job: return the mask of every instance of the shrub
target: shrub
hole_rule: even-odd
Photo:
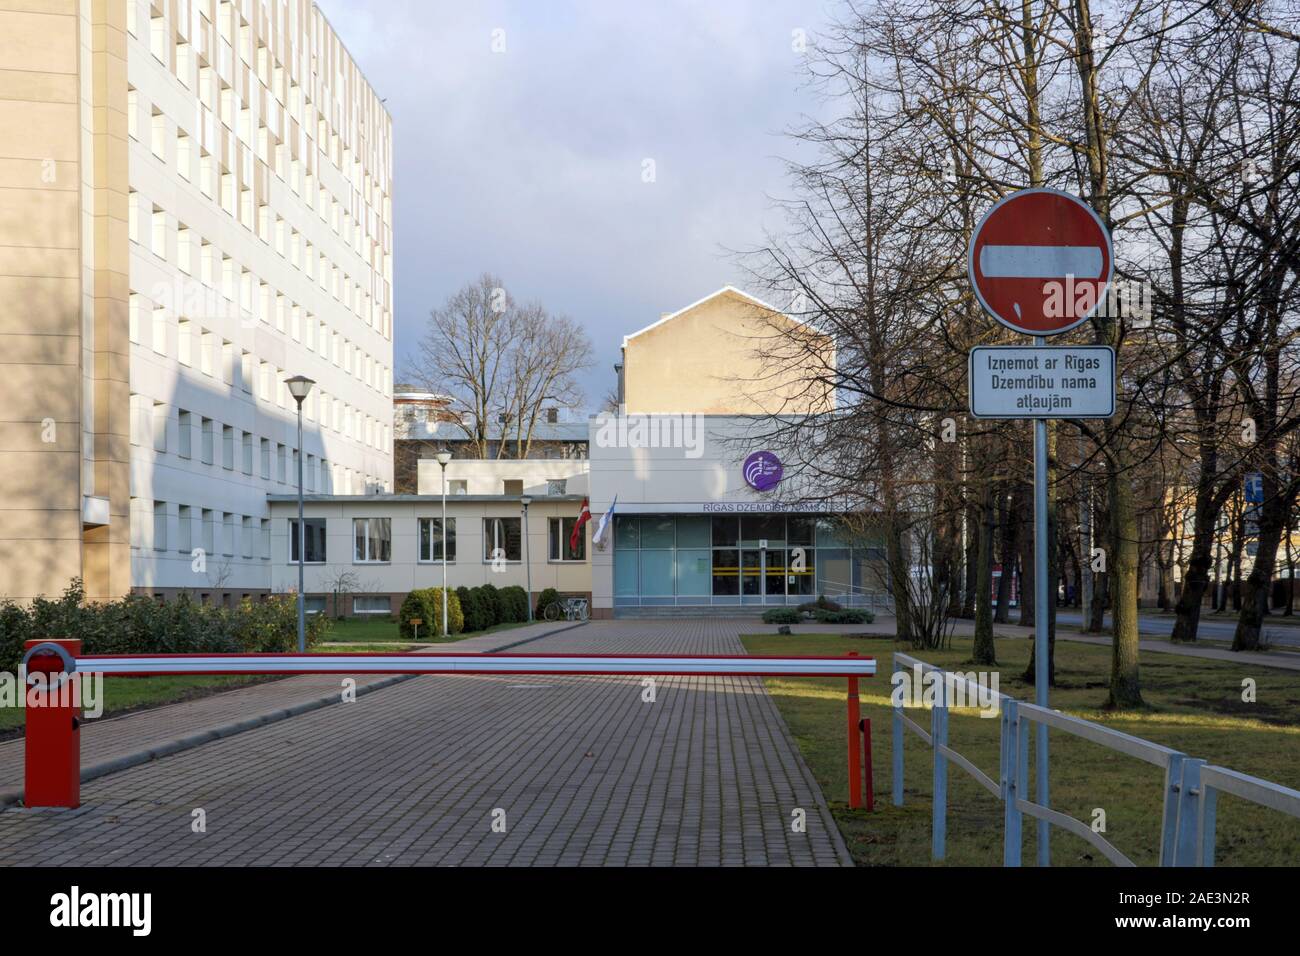
[[[463,611],[460,605],[458,597],[454,591],[449,590],[444,594],[448,601],[447,616],[447,623],[450,634],[458,634],[464,630],[464,622]],[[443,638],[449,636],[442,633],[444,591],[441,587],[428,589],[431,595],[431,602],[434,608],[436,633]]]
[[[499,591],[504,607],[504,622],[526,622],[528,618],[528,595],[522,586],[508,586]]]
[[[506,621],[504,605],[499,590],[493,585],[489,583],[481,586],[482,594],[490,609],[491,618],[490,627]]]
[[[147,596],[131,595],[114,601],[86,603],[80,581],[74,581],[58,600],[38,599],[27,608],[8,601],[0,602],[0,669],[15,671],[21,662],[24,641],[34,638],[79,638],[87,654],[199,653],[265,653],[295,651],[297,644],[297,615],[296,594],[276,594],[261,602],[243,601],[234,610],[200,604],[184,593],[172,602],[161,603]],[[330,624],[321,614],[309,617],[305,637],[309,647],[326,637]]]
[[[461,607],[465,632],[473,632],[483,630],[485,626],[483,622],[483,611],[477,594],[468,587],[462,586],[455,589],[457,598]]]
[[[828,599],[824,595],[821,595],[814,601],[801,604],[798,609],[804,612],[815,612],[819,610],[832,611],[838,611],[842,610],[842,606],[836,602]]]
[[[399,634],[402,640],[408,641],[417,640],[419,634],[423,634],[426,638],[434,634],[434,629],[438,626],[435,621],[433,604],[427,589],[415,589],[408,593],[399,610]],[[410,623],[415,618],[421,621],[417,628]]]
[[[552,604],[560,602],[559,592],[554,588],[546,588],[539,594],[535,612],[536,618],[540,620],[544,619],[545,611]]]
[[[426,588],[411,591],[405,599],[399,612],[399,630],[401,638],[409,641],[418,639],[416,628],[410,624],[412,619],[421,619],[417,633],[426,639],[447,637],[442,632],[442,588]],[[464,618],[460,603],[455,593],[451,591],[448,609],[448,627],[451,634],[460,633],[464,628]]]
[[[762,617],[763,623],[774,624],[793,624],[797,623],[801,620],[801,616],[798,610],[794,608],[783,607],[769,609],[763,613]]]
[[[837,611],[819,610],[814,612],[814,617],[819,623],[842,624],[862,624],[871,623],[874,619],[874,615],[868,611],[850,609]]]

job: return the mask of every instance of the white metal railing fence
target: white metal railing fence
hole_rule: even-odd
[[[893,674],[908,669],[921,674],[940,673],[930,705],[930,731],[905,714],[905,705],[892,691],[892,796],[894,805],[904,804],[905,732],[909,729],[933,749],[932,858],[941,862],[946,854],[947,766],[954,763],[1004,804],[1004,866],[1021,866],[1023,817],[1027,815],[1080,837],[1118,866],[1135,866],[1131,859],[1087,823],[1029,799],[1028,777],[1030,725],[1036,734],[1052,728],[1164,769],[1159,860],[1161,866],[1214,866],[1217,794],[1221,792],[1300,819],[1300,791],[1234,771],[1109,727],[992,692],[999,708],[999,775],[998,782],[948,744],[948,717],[956,689],[974,687],[986,696],[990,694],[965,675],[944,670],[905,654],[894,654]],[[1051,865],[1048,845],[1039,846],[1038,865]],[[891,682],[891,691],[898,687],[897,676]]]

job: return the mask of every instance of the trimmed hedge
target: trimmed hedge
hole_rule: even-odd
[[[474,632],[483,630],[490,625],[485,623],[487,614],[476,588],[472,589],[462,586],[455,589],[462,610],[465,632]]]
[[[408,641],[417,640],[416,629],[410,623],[413,618],[422,620],[417,632],[425,638],[445,638],[442,629],[442,588],[426,588],[411,591],[404,600],[399,613],[399,632],[402,639]],[[448,606],[448,626],[451,634],[460,633],[464,628],[464,616],[456,592],[450,592],[450,602]]]
[[[763,613],[762,617],[763,623],[774,624],[793,624],[798,623],[803,619],[799,609],[787,607],[771,608]]]
[[[832,609],[818,607],[816,601],[796,608],[792,607],[782,607],[772,608],[764,612],[762,616],[763,623],[787,625],[800,623],[806,619],[806,614],[810,612],[813,619],[819,623],[842,624],[866,624],[874,621],[874,615],[870,611],[855,609]]]
[[[86,654],[218,653],[271,653],[297,650],[297,613],[296,594],[275,594],[260,602],[245,600],[232,609],[201,604],[185,593],[165,604],[149,596],[131,595],[115,601],[86,603],[81,580],[74,580],[59,599],[36,598],[29,607],[5,599],[0,604],[0,670],[17,671],[28,639],[80,638]],[[309,647],[325,639],[331,625],[326,615],[318,614],[307,617],[306,640]]]
[[[490,609],[490,618],[489,627],[506,621],[504,604],[500,592],[495,585],[489,583],[479,586],[482,598]]]
[[[528,595],[522,586],[508,586],[499,590],[503,608],[503,623],[511,623],[526,622],[528,618]]]
[[[849,609],[840,611],[824,610],[814,611],[814,617],[819,623],[842,624],[863,624],[872,623],[874,616],[870,611]]]

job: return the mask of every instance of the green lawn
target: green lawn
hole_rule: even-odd
[[[1146,711],[1113,714],[1104,712],[1110,648],[1064,641],[1057,644],[1057,681],[1050,700],[1055,708],[1293,788],[1300,788],[1300,673],[1161,654],[1145,655],[1141,665]],[[891,681],[893,638],[797,635],[747,635],[742,640],[754,654],[842,654],[851,651],[878,657],[879,676],[862,682],[862,715],[873,723],[876,813],[847,809],[845,682],[837,679],[765,679],[769,689],[828,800],[856,861],[861,865],[926,865],[930,864],[931,750],[909,730],[906,740],[905,806],[891,806]],[[1089,823],[1096,807],[1106,811],[1106,837],[1139,865],[1154,865],[1158,854],[1163,773],[1157,768],[1058,731],[1051,733],[1052,807]],[[1300,859],[1300,821],[1221,794],[1218,803],[1218,865],[1295,865]],[[949,765],[947,864],[1001,865],[1002,804],[955,765]],[[981,718],[972,710],[950,714],[949,743],[995,780],[998,776],[999,720]],[[1030,701],[1034,690],[1019,679],[1028,661],[1029,640],[1003,637],[997,641],[1001,692]],[[1053,830],[1053,865],[1111,865],[1098,852],[1076,836]],[[902,652],[943,667],[968,671],[971,640],[957,637],[952,651]],[[1035,821],[1025,818],[1024,863],[1035,859]],[[1257,681],[1257,703],[1242,703],[1242,679]],[[914,710],[909,716],[928,729],[929,714]]]
[[[250,676],[211,675],[207,676],[163,676],[144,678],[110,677],[104,679],[104,700],[102,717],[116,716],[134,710],[194,699],[268,680],[281,679],[276,677]],[[0,738],[16,736],[24,723],[24,709],[20,707],[0,707]]]
[[[332,621],[326,640],[331,643],[358,643],[375,641],[392,643],[402,641],[396,619],[385,617],[371,618],[347,618]],[[454,634],[448,639],[420,636],[419,643],[447,643],[526,626],[526,623],[504,623],[484,630]]]

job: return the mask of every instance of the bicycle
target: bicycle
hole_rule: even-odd
[[[589,619],[588,601],[584,598],[570,598],[553,602],[546,607],[542,616],[547,622],[557,622],[561,620],[585,622]]]

